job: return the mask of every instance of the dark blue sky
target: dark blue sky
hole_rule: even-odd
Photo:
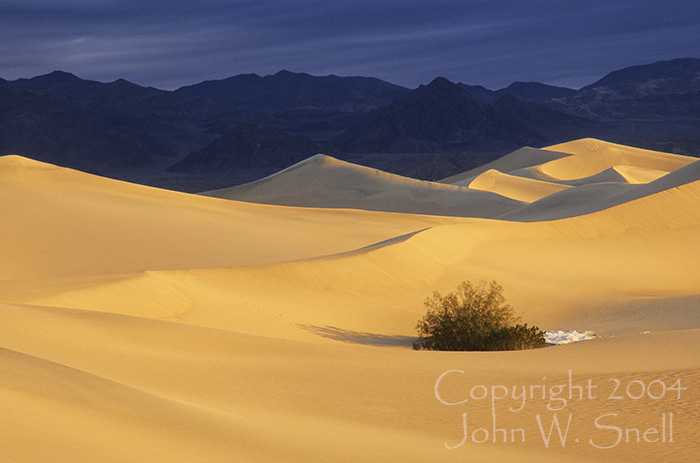
[[[242,73],[272,74],[282,69],[319,75],[369,75],[411,88],[440,76],[456,81],[497,89],[516,81],[536,81],[577,88],[597,80],[608,72],[632,65],[683,57],[700,57],[700,2],[696,0],[350,0],[190,0],[186,2],[165,0],[0,0],[0,77],[10,80],[64,69],[83,78],[107,82],[121,77],[139,84],[169,89],[210,79],[219,79]]]

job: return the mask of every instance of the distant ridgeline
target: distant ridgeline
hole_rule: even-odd
[[[540,147],[588,136],[639,147],[695,156],[700,154],[700,59],[687,58],[631,67],[613,72],[579,91],[537,83],[517,82],[496,92],[479,86],[452,83],[442,77],[412,90],[373,78],[361,77],[316,76],[285,71],[263,77],[252,74],[199,83],[171,91],[142,87],[122,79],[109,83],[85,80],[59,70],[47,75],[12,81],[0,80],[0,154],[18,154],[43,161],[136,182],[189,191],[198,191],[245,183],[271,174],[320,152],[344,160],[419,179],[438,180],[478,166],[524,146]]]

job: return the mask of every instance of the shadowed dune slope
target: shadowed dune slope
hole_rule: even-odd
[[[408,178],[345,162],[325,155],[319,154],[267,178],[249,184],[203,193],[208,196],[260,203],[312,207],[352,208],[369,210],[450,216],[493,217],[520,207],[521,202],[488,192]]]

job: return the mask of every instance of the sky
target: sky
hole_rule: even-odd
[[[62,70],[86,79],[110,82],[122,77],[137,84],[170,90],[186,85],[248,73],[268,75],[283,69],[315,75],[365,76],[375,77],[414,89],[440,75],[452,81],[498,89],[517,81],[533,81],[579,89],[620,68],[676,58],[700,57],[700,1],[694,0],[272,0],[0,0],[0,78],[15,80]]]

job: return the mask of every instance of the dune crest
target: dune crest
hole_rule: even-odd
[[[4,156],[0,156],[0,170],[5,171],[19,169],[47,169],[56,168],[48,164],[17,155],[6,155]]]

